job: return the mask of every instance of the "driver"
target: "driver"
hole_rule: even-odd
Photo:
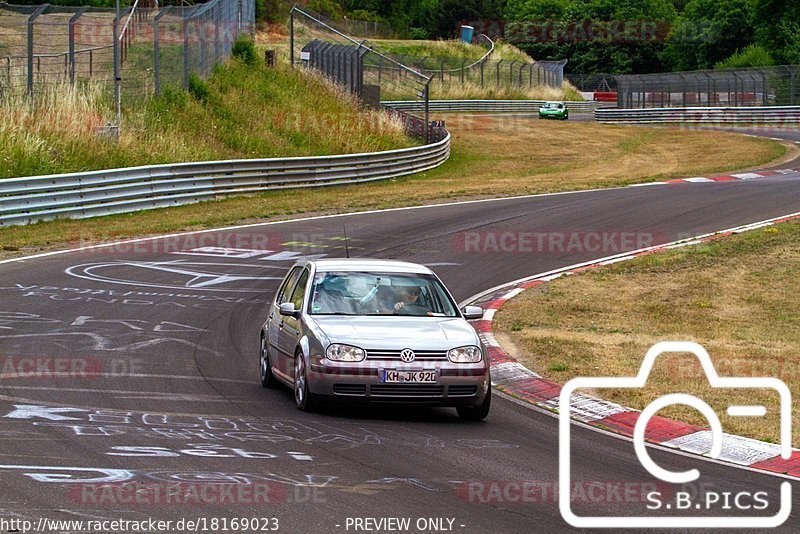
[[[393,308],[396,313],[408,305],[415,305],[419,306],[418,302],[420,293],[420,288],[415,286],[403,286],[398,288],[397,293],[398,301],[394,304]]]

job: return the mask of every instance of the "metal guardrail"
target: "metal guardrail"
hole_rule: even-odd
[[[615,109],[596,109],[594,113],[597,122],[610,123],[704,123],[729,124],[766,123],[777,124],[800,123],[800,106],[770,106],[766,107],[698,107],[676,108]]]
[[[541,100],[431,100],[429,104],[431,112],[516,112],[537,113],[540,106],[547,101]],[[569,110],[576,112],[591,112],[601,107],[614,106],[614,103],[609,103],[589,101],[568,101],[564,102]],[[419,110],[420,103],[415,101],[382,101],[382,105],[387,108],[406,111]]]
[[[431,144],[403,149],[370,153],[312,157],[221,161],[156,165],[68,174],[5,179],[0,181],[0,227],[61,218],[85,218],[200,202],[231,194],[257,193],[262,191],[361,183],[398,177],[424,171],[439,166],[449,158],[450,134],[444,131],[444,138]]]

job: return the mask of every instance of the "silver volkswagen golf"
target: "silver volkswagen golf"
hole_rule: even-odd
[[[453,298],[436,275],[428,267],[399,261],[355,259],[326,259],[299,262],[292,267],[282,283],[269,309],[269,315],[261,330],[260,376],[263,386],[273,388],[284,384],[293,388],[296,404],[302,410],[311,410],[321,405],[343,402],[396,403],[421,403],[455,407],[462,419],[481,420],[488,416],[491,400],[490,372],[487,352],[476,332],[466,320],[482,318],[482,308],[469,306],[460,311]]]

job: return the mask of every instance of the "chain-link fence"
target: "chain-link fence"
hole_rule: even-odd
[[[709,70],[639,75],[624,75],[616,76],[618,87],[618,108],[630,108],[693,107],[730,106],[728,107],[797,105],[800,100],[798,89],[798,78],[800,78],[800,65],[786,65],[782,66],[739,69]]]
[[[357,40],[345,33],[344,29],[332,21],[314,12],[295,6],[290,15],[290,61],[292,66],[310,68],[320,72],[362,99],[368,105],[379,108],[381,100],[394,100],[413,101],[420,104],[407,112],[395,112],[404,122],[408,133],[432,142],[443,135],[444,130],[430,124],[428,109],[430,77],[416,69],[408,66],[365,40]]]
[[[572,73],[566,75],[567,80],[580,91],[585,92],[617,92],[617,80],[615,75],[603,73],[594,73],[588,74]]]
[[[522,91],[530,90],[539,87],[561,88],[564,80],[564,67],[567,61],[528,61],[509,59],[495,59],[492,55],[494,44],[488,36],[481,34],[473,38],[473,44],[485,47],[486,53],[479,58],[444,56],[446,57],[430,57],[411,55],[398,55],[397,59],[432,78],[431,91],[438,98],[456,98],[491,90],[498,92],[508,89]]]
[[[397,34],[391,26],[381,22],[353,19],[345,17],[339,24],[344,32],[352,37],[374,39],[393,39],[397,37]]]
[[[31,95],[64,84],[98,84],[105,91],[113,92],[115,80],[115,57],[119,58],[119,76],[125,100],[138,99],[156,94],[167,85],[188,87],[191,74],[206,77],[215,64],[227,58],[236,37],[243,32],[253,33],[255,26],[255,0],[215,0],[191,6],[168,6],[158,9],[143,0],[121,10],[118,19],[114,9],[88,7],[18,6],[0,2],[0,91],[25,91]]]

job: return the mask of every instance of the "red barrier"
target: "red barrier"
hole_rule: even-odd
[[[593,100],[599,102],[617,102],[618,99],[617,92],[593,92]]]

